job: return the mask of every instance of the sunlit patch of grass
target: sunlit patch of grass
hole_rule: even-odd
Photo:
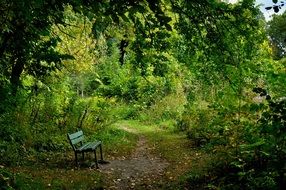
[[[145,136],[148,140],[149,145],[151,152],[155,155],[159,156],[164,159],[170,163],[169,167],[167,169],[166,176],[170,181],[177,180],[181,178],[182,180],[184,175],[194,175],[202,173],[206,170],[209,157],[205,152],[193,146],[193,144],[187,137],[185,133],[176,131],[171,122],[165,122],[162,124],[155,124],[151,125],[132,120],[133,121],[122,121],[121,124],[126,125],[137,130],[141,134]]]
[[[138,136],[137,135],[116,127],[116,125],[112,125],[101,131],[99,133],[95,133],[90,139],[94,139],[101,140],[103,144],[103,148],[106,155],[115,157],[122,156],[130,155],[133,150],[136,146],[138,138]]]
[[[202,176],[207,172],[208,165],[210,158],[208,154],[200,149],[194,147],[192,142],[186,137],[185,133],[174,132],[174,128],[170,127],[163,129],[157,126],[142,126],[140,130],[144,131],[147,138],[152,151],[156,155],[160,155],[160,157],[167,160],[170,164],[165,173],[166,189],[184,189],[184,186],[187,179],[190,179],[190,176]]]

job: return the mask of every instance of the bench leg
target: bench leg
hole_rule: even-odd
[[[96,148],[94,151],[95,160],[96,168],[98,169],[99,168],[98,163],[96,152]]]
[[[101,143],[99,148],[100,148],[101,161],[103,161],[103,155],[102,150],[102,146]]]

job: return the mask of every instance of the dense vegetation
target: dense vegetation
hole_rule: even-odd
[[[174,0],[120,0],[98,1],[89,0],[31,1],[1,0],[0,5],[0,93],[1,97],[0,112],[0,187],[18,187],[10,179],[14,174],[8,168],[37,160],[42,161],[46,154],[63,153],[70,149],[66,137],[67,132],[73,132],[80,128],[92,138],[99,137],[105,139],[107,144],[114,142],[122,133],[108,127],[119,120],[132,119],[151,124],[174,126],[176,134],[183,130],[193,145],[212,155],[213,159],[208,164],[208,170],[203,173],[186,175],[183,182],[191,188],[212,189],[241,189],[243,183],[243,189],[281,189],[286,186],[286,137],[285,60],[286,36],[285,19],[286,13],[274,16],[268,23],[252,0],[244,0],[235,4],[230,4],[219,1],[205,0],[182,1]]]

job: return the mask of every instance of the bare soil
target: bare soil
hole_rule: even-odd
[[[110,163],[105,165],[101,165],[100,170],[104,175],[106,179],[104,186],[105,189],[161,189],[165,170],[169,164],[167,161],[151,153],[151,148],[148,144],[147,139],[144,135],[140,134],[133,128],[128,128],[128,126],[121,126],[121,128],[127,131],[138,135],[138,140],[137,145],[134,151],[131,155],[127,157],[115,158],[111,158]]]

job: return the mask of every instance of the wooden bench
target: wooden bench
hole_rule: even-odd
[[[79,166],[78,161],[78,154],[82,153],[82,158],[84,161],[84,153],[89,152],[94,152],[96,168],[98,169],[99,168],[98,165],[99,161],[97,159],[96,149],[99,147],[100,149],[100,153],[101,161],[103,162],[102,146],[102,142],[101,141],[97,141],[84,143],[84,136],[83,131],[80,130],[80,131],[71,134],[67,134],[68,139],[72,147],[75,154],[75,162],[76,166]]]

